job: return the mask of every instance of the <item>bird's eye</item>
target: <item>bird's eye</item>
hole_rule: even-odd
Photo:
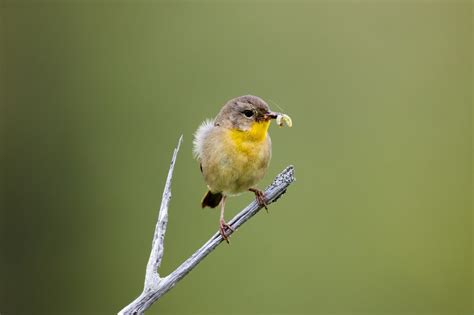
[[[254,114],[255,113],[251,110],[245,110],[241,112],[245,115],[245,116],[249,118],[253,116]]]

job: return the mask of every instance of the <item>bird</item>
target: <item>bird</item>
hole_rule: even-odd
[[[222,107],[215,118],[206,120],[200,125],[194,134],[193,145],[193,153],[199,164],[201,172],[208,189],[201,202],[202,208],[208,207],[213,208],[221,206],[219,225],[219,232],[224,240],[229,244],[229,234],[233,233],[233,228],[225,221],[224,216],[226,200],[228,196],[235,196],[247,191],[253,192],[259,205],[267,209],[267,202],[263,192],[255,186],[264,176],[270,163],[272,147],[271,140],[268,130],[272,119],[276,119],[280,127],[282,119],[291,127],[291,119],[287,115],[272,111],[269,106],[262,98],[251,95],[245,95],[228,100]]]

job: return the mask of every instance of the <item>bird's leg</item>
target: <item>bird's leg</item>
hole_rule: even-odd
[[[260,190],[256,188],[249,188],[249,191],[253,192],[255,194],[256,200],[259,205],[264,207],[268,214],[267,202],[266,197],[265,199],[264,193]]]
[[[229,240],[227,235],[226,234],[226,229],[230,230],[232,233],[234,230],[230,225],[225,222],[224,217],[224,213],[226,197],[224,194],[222,200],[221,204],[220,223],[219,231],[223,239],[229,244]]]

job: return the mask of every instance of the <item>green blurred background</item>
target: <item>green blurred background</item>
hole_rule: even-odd
[[[1,1],[1,6],[1,193],[0,314],[110,314],[118,311],[142,291],[144,274],[161,195],[172,151],[180,134],[184,134],[184,142],[177,162],[162,274],[168,274],[218,229],[218,210],[200,210],[199,201],[206,190],[196,161],[192,158],[192,134],[204,118],[213,117],[228,99],[247,93],[264,97],[275,110],[282,110],[293,117],[293,129],[270,127],[274,146],[272,163],[261,188],[288,164],[295,164],[297,181],[280,201],[251,220],[232,237],[232,245],[222,245],[151,309],[149,314],[472,314],[473,288],[472,127],[473,1],[270,2],[181,2]],[[254,198],[249,193],[228,201],[228,219]]]

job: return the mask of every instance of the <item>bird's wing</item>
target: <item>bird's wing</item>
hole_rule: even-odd
[[[214,120],[208,119],[201,124],[194,134],[193,145],[193,153],[195,158],[199,160],[200,160],[202,156],[202,152],[204,144],[205,139],[206,139],[210,132],[214,127]]]

